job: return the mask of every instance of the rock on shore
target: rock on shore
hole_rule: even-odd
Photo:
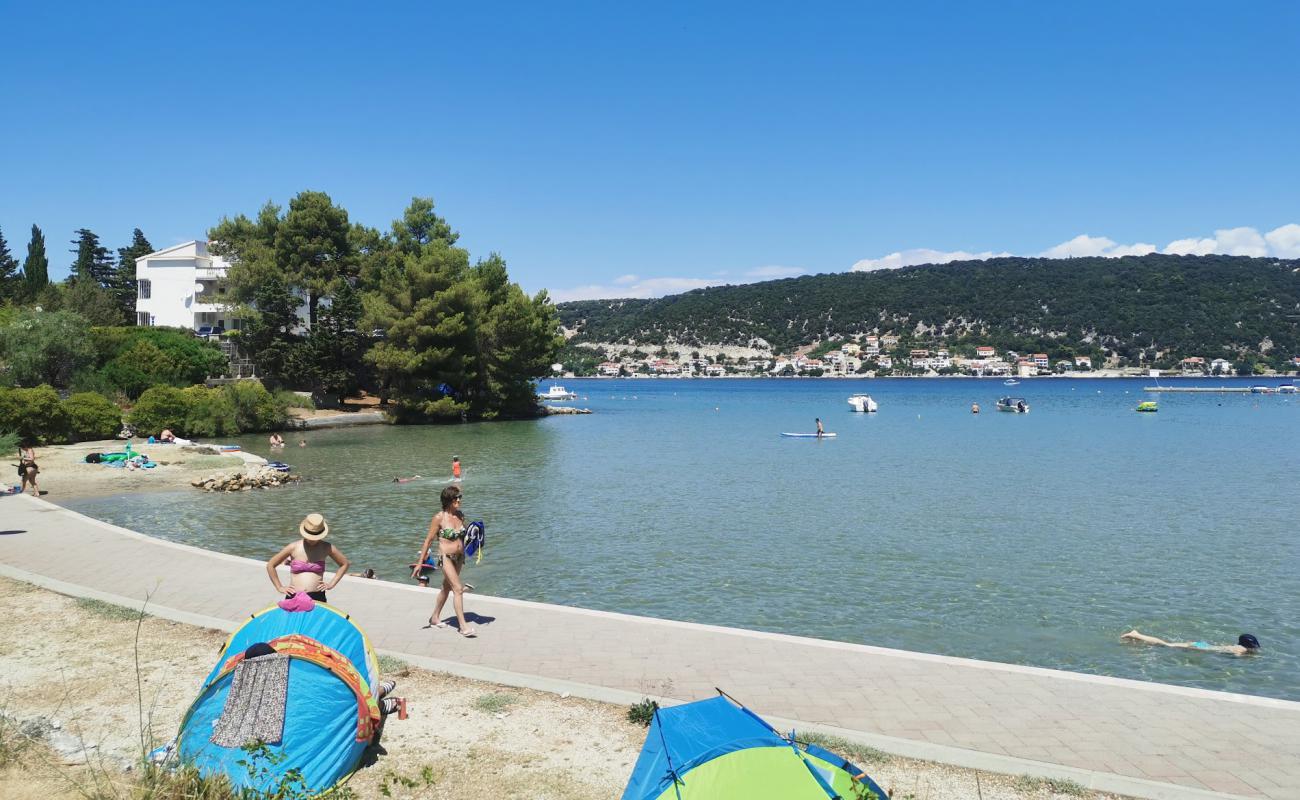
[[[213,474],[203,478],[197,478],[191,481],[191,486],[210,492],[231,492],[279,486],[289,483],[295,483],[301,480],[300,476],[276,470],[266,466],[262,466],[248,472],[238,471]]]

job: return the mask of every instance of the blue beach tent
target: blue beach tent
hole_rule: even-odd
[[[311,611],[287,612],[275,606],[253,615],[232,635],[183,720],[175,748],[182,763],[192,765],[205,775],[225,774],[234,786],[270,793],[289,784],[302,795],[317,796],[337,787],[356,770],[364,752],[375,738],[382,720],[374,693],[380,678],[375,654],[365,635],[342,611],[319,602]],[[278,681],[259,670],[273,663],[279,672]],[[263,741],[255,750],[236,738]],[[259,651],[272,656],[247,665]],[[237,698],[226,708],[235,685]],[[253,737],[244,736],[250,729],[257,732]],[[255,644],[259,649],[245,654]]]
[[[884,791],[864,772],[846,760],[815,745],[801,743],[780,734],[758,715],[722,696],[656,711],[622,800],[869,800],[889,800]]]

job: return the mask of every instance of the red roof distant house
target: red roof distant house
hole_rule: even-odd
[[[982,358],[992,356],[996,354],[996,349],[991,346],[979,346],[975,348],[977,356]]]
[[[1202,357],[1189,357],[1181,360],[1180,364],[1189,366],[1194,365],[1204,365],[1205,361]]]
[[[1036,365],[1045,367],[1050,366],[1050,360],[1047,354],[1040,353],[1032,355],[1032,360]]]

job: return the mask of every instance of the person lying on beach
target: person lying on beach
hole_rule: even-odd
[[[423,477],[418,475],[413,476],[404,478],[400,477],[392,479],[394,483],[405,483],[410,482],[421,479]]]
[[[158,437],[158,441],[164,443],[174,443],[176,438],[173,432],[169,429],[163,429]]]
[[[1237,645],[1211,645],[1204,641],[1186,642],[1171,642],[1152,636],[1140,633],[1136,628],[1121,635],[1121,639],[1130,641],[1181,649],[1199,650],[1237,655],[1257,654],[1261,646],[1258,640],[1253,634],[1240,634]]]
[[[300,539],[285,546],[266,563],[267,572],[275,589],[288,600],[302,592],[316,602],[327,602],[326,592],[333,589],[345,575],[349,566],[349,561],[336,547],[323,541],[329,532],[329,527],[324,517],[318,513],[310,513],[301,521],[299,528]],[[286,588],[280,580],[276,567],[288,562],[290,571],[290,585]],[[326,556],[332,559],[338,567],[331,581],[325,583],[324,576]]]

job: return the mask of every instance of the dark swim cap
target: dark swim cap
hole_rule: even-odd
[[[1241,634],[1238,639],[1238,643],[1239,645],[1248,649],[1260,649],[1260,644],[1257,638],[1251,634]]]

